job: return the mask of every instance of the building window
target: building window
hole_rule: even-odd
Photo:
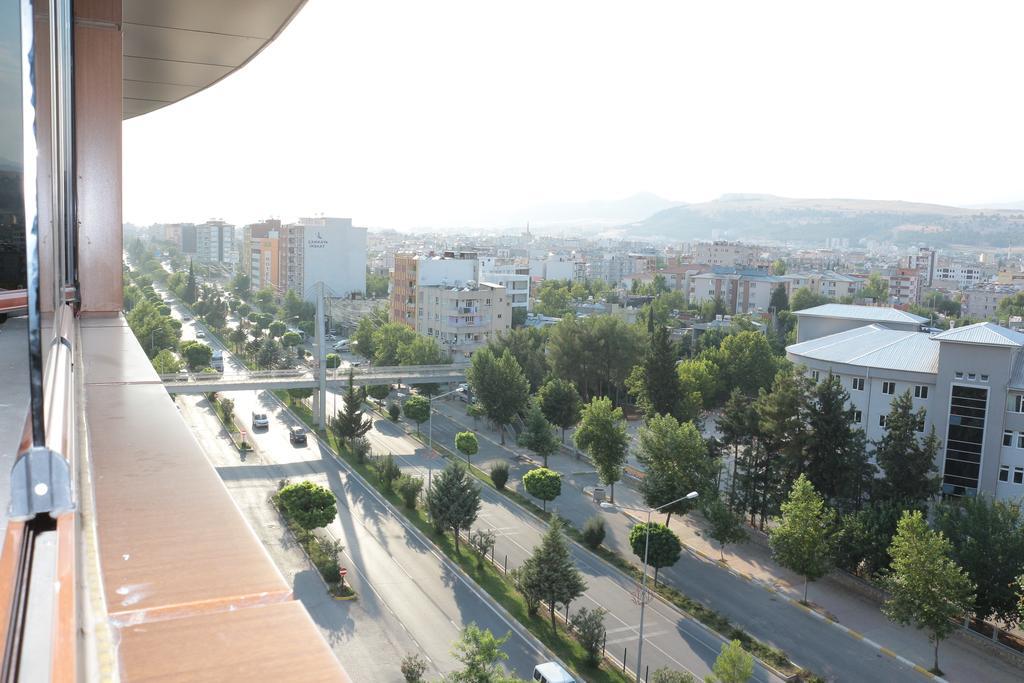
[[[1024,395],[1016,395],[1014,398],[1014,411],[1020,413],[1024,413]]]
[[[972,495],[977,492],[980,473],[980,465],[983,449],[983,436],[985,430],[988,392],[986,388],[955,385],[951,389],[951,394],[945,457],[943,472],[943,490],[948,495]]]
[[[852,378],[852,388],[855,390],[863,391],[864,389],[865,382],[864,378]]]
[[[1004,430],[1002,445],[1008,447],[1012,445],[1014,431],[1010,430]]]
[[[814,370],[812,371],[811,372],[811,376],[813,380],[817,382],[818,381],[820,376],[820,372],[818,370]]]
[[[963,379],[963,372],[956,372],[955,374],[955,378],[958,379]]]
[[[862,419],[862,411],[854,409],[852,413],[854,423],[861,423]]]
[[[914,396],[919,399],[928,399],[928,386],[922,385],[915,385]]]
[[[886,420],[887,416],[885,415],[880,415],[879,418],[879,426],[884,428],[885,426],[886,428]]]
[[[998,477],[1000,482],[1007,482],[1009,478],[1009,465],[1001,465],[999,471]]]
[[[975,380],[976,378],[976,374],[974,373],[969,373],[968,375],[968,379],[971,380]]]
[[[986,374],[981,374],[980,376],[980,380],[983,381],[987,382],[989,380],[989,376]]]
[[[896,385],[895,382],[891,382],[885,381],[887,382],[883,382],[882,389],[882,393],[891,395],[895,393],[895,389]]]
[[[1024,432],[1020,432],[1019,434],[1018,432],[1017,448],[1022,449],[1024,449]]]
[[[1015,467],[1013,475],[1013,483],[1018,484],[1024,483],[1024,467]]]

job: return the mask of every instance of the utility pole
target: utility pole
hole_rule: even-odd
[[[325,296],[323,282],[319,282],[315,285],[316,289],[315,345],[316,359],[316,376],[318,384],[318,389],[314,397],[314,408],[317,426],[321,429],[326,429],[326,369],[324,303]]]

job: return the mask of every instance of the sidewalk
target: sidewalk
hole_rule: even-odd
[[[672,516],[671,526],[696,560],[683,570],[683,559],[674,567],[662,570],[660,577],[721,613],[762,640],[781,646],[799,664],[815,668],[810,662],[811,650],[820,650],[821,643],[783,646],[775,624],[761,624],[751,605],[735,604],[720,579],[732,575],[765,588],[764,598],[778,606],[780,598],[810,613],[796,603],[802,596],[803,579],[775,563],[767,546],[752,541],[727,548],[724,563],[720,563],[718,545],[704,535],[703,520],[694,515]],[[933,648],[922,631],[894,624],[885,618],[875,601],[844,586],[838,579],[828,577],[811,585],[808,598],[821,614],[827,615],[833,622],[809,613],[806,618],[817,621],[819,630],[828,629],[854,643],[870,645],[878,656],[892,657],[927,669],[932,663]],[[580,527],[588,517],[599,513],[605,518],[608,532],[604,545],[634,560],[628,541],[629,528],[647,517],[640,493],[623,481],[614,487],[617,505],[639,509],[635,512],[603,511],[586,496],[598,482],[593,468],[585,461],[562,453],[549,457],[549,467],[563,474],[563,494],[548,506]],[[510,466],[510,486],[525,495],[520,479],[531,465],[522,461],[536,457],[514,444],[514,438],[506,434],[506,447],[500,447],[497,432],[487,426],[485,420],[466,417],[464,403],[435,401],[434,436],[441,443],[439,423],[450,422],[454,429],[470,429],[480,436],[481,452],[473,462],[487,471],[491,462],[504,458],[517,466]],[[949,681],[1021,681],[1024,672],[964,638],[952,637],[940,645],[940,665]],[[831,670],[816,670],[821,675],[847,679],[841,667]]]

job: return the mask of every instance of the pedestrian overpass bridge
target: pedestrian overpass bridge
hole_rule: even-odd
[[[307,370],[294,369],[290,370],[252,371],[239,370],[228,373],[178,373],[159,376],[169,394],[194,394],[229,391],[292,389],[319,389],[319,382],[316,374]],[[393,366],[351,368],[354,385],[358,386],[369,385],[394,384],[414,385],[419,384],[465,382],[467,364],[449,364],[445,365]],[[350,368],[344,367],[326,371],[326,382],[329,389],[347,388]]]

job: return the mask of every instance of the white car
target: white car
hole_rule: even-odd
[[[253,411],[252,414],[252,429],[261,428],[269,428],[269,421],[266,413]]]
[[[543,683],[575,683],[575,680],[562,666],[555,662],[548,662],[536,666],[533,673],[533,680]]]
[[[206,337],[206,335],[204,331],[200,330],[201,331],[197,331],[196,336],[197,338],[202,339]]]

